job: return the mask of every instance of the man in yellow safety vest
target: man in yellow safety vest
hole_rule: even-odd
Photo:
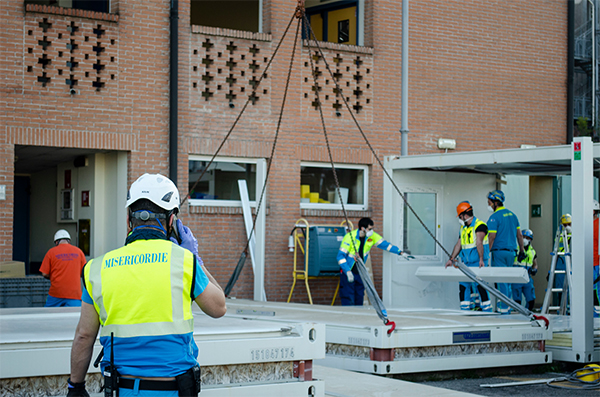
[[[463,201],[457,205],[457,217],[461,225],[459,238],[445,267],[452,266],[459,255],[462,261],[466,266],[473,267],[483,267],[487,265],[489,257],[488,230],[486,223],[477,218],[473,214],[473,209],[468,201]],[[459,286],[460,306],[461,310],[471,310],[471,296],[478,291],[481,299],[481,311],[492,312],[491,302],[486,290],[475,283],[469,282],[460,282]]]
[[[396,246],[388,242],[380,235],[373,231],[374,223],[370,218],[361,218],[358,224],[358,230],[354,230],[346,234],[341,243],[337,256],[338,263],[340,267],[340,297],[342,305],[346,306],[351,305],[363,306],[364,284],[356,266],[354,264],[358,257],[366,261],[371,248],[375,246],[385,251],[399,255],[407,259],[413,258],[401,250]]]
[[[124,247],[109,252],[88,262],[83,271],[84,286],[81,313],[72,348],[68,396],[87,396],[85,378],[98,332],[105,352],[101,365],[107,391],[122,396],[187,396],[199,394],[200,372],[197,360],[198,350],[193,338],[194,322],[191,305],[194,300],[207,315],[217,318],[226,313],[225,297],[222,289],[203,264],[198,254],[197,241],[189,229],[176,219],[179,208],[179,193],[174,183],[160,174],[144,174],[131,185],[127,200],[129,233]],[[176,243],[168,237],[177,230],[181,243]]]

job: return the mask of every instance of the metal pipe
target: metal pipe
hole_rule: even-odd
[[[592,108],[591,125],[594,129],[596,125],[597,99],[596,90],[597,92],[597,73],[596,50],[596,38],[595,1],[593,0],[587,0],[591,6],[591,16],[592,28],[591,26],[592,34],[592,52],[591,56],[592,70]]]
[[[178,76],[178,24],[179,20],[178,11],[178,0],[171,0],[170,25],[170,84],[169,91],[170,95],[169,106],[169,177],[177,186],[178,180],[177,176],[178,166]]]
[[[401,69],[402,73],[401,82],[402,85],[401,90],[401,155],[404,156],[408,155],[408,88],[408,41],[409,5],[409,0],[402,0],[402,62]]]
[[[567,1],[568,8],[567,25],[568,29],[567,52],[567,130],[566,143],[569,144],[572,142],[573,138],[574,110],[574,8],[575,6],[574,1]]]

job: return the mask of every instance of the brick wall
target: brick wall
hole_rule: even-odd
[[[45,10],[26,11],[21,1],[2,2],[0,70],[2,118],[0,183],[7,183],[7,206],[2,206],[3,222],[0,233],[7,237],[0,242],[0,260],[11,259],[13,154],[15,144],[79,147],[129,151],[129,183],[143,172],[168,173],[169,2],[126,1],[119,4],[118,18],[110,15],[66,15]],[[566,141],[566,2],[531,1],[477,2],[462,0],[447,2],[436,0],[424,3],[411,2],[410,19],[409,154],[438,152],[436,142],[439,137],[456,139],[458,151],[517,147],[522,144],[555,145]],[[338,163],[370,164],[369,209],[349,214],[355,224],[361,216],[372,216],[377,230],[382,231],[382,173],[344,106],[337,116],[334,105],[342,104],[333,83],[337,79],[350,106],[361,106],[352,110],[379,158],[400,153],[401,31],[401,3],[394,0],[366,1],[365,20],[365,48],[330,44],[323,47],[324,58],[297,42],[292,74],[268,187],[267,248],[265,286],[269,300],[286,300],[292,283],[292,256],[287,249],[287,238],[296,220],[303,217],[313,224],[339,224],[343,218],[339,211],[312,211],[299,209],[300,161],[329,162],[318,111],[313,105],[318,88],[333,158]],[[181,0],[179,26],[179,185],[183,196],[188,185],[188,155],[213,155],[234,122],[253,87],[252,78],[259,77],[276,48],[293,13],[296,2],[273,0],[263,2],[265,35],[189,26],[190,0]],[[269,158],[277,127],[296,26],[295,20],[257,94],[221,151],[223,156]],[[246,242],[241,211],[224,208],[182,208],[182,218],[199,237],[200,252],[217,281],[225,285]],[[79,64],[75,71],[77,95],[71,95],[65,81],[66,65],[59,76],[67,50],[59,58],[58,52],[73,36],[79,46],[72,51]],[[336,287],[333,280],[311,280],[312,295],[316,303],[329,303]],[[249,260],[231,295],[252,298],[252,267]],[[376,285],[381,293],[381,252],[372,253]],[[321,73],[316,87],[311,75],[309,53]],[[297,284],[293,301],[307,302],[304,286]],[[52,79],[44,85],[36,79],[45,72]],[[46,36],[52,43],[45,51],[39,43]],[[37,61],[44,56],[52,61],[44,68]],[[337,78],[329,77],[324,60],[328,62]],[[99,39],[93,30],[100,25],[105,32]],[[45,21],[53,24],[45,33],[39,24]],[[99,89],[93,84],[98,76],[104,84]],[[101,52],[93,51],[98,41],[105,49]],[[73,24],[80,28],[72,35],[68,28]],[[104,68],[94,69],[99,59]]]

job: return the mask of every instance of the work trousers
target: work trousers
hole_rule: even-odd
[[[460,304],[461,310],[466,310],[475,309],[478,305],[484,311],[491,311],[491,306],[489,300],[490,300],[487,292],[484,288],[473,282],[460,282],[459,285]],[[466,266],[471,267],[479,267],[479,262],[475,262],[471,263],[465,263]]]
[[[594,301],[594,317],[600,317],[600,280],[593,285]],[[600,276],[600,266],[594,266],[593,269],[593,280],[597,280]]]
[[[531,274],[528,282],[524,284],[518,284],[514,283],[511,285],[512,293],[512,297],[516,302],[520,303],[524,295],[526,303],[533,301],[536,299],[534,284]],[[525,306],[527,307],[527,303]]]
[[[340,274],[340,294],[341,304],[344,306],[352,306],[350,305],[362,306],[364,298],[364,290],[365,290],[362,278],[361,277],[355,265],[352,269],[352,272],[354,276],[354,282],[350,283],[348,280],[346,273],[342,271]]]
[[[491,267],[513,267],[514,262],[515,258],[515,251],[497,250],[492,250],[492,256]],[[509,298],[512,298],[511,285],[510,283],[496,283],[497,289]],[[510,314],[510,307],[505,303],[499,300],[497,302],[497,312],[504,314]]]

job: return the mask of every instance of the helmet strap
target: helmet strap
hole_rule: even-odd
[[[141,225],[136,227],[132,229],[132,231],[136,230],[140,228],[152,228],[157,229],[163,231],[167,236],[167,232],[160,221],[160,219],[167,219],[167,222],[171,212],[170,210],[167,214],[161,213],[163,214],[158,214],[151,212],[147,210],[140,210],[134,212],[130,210],[130,228],[131,226],[131,220],[132,218],[136,219],[140,219],[144,221],[147,221],[151,219],[155,219],[158,225],[158,227],[151,225]]]

